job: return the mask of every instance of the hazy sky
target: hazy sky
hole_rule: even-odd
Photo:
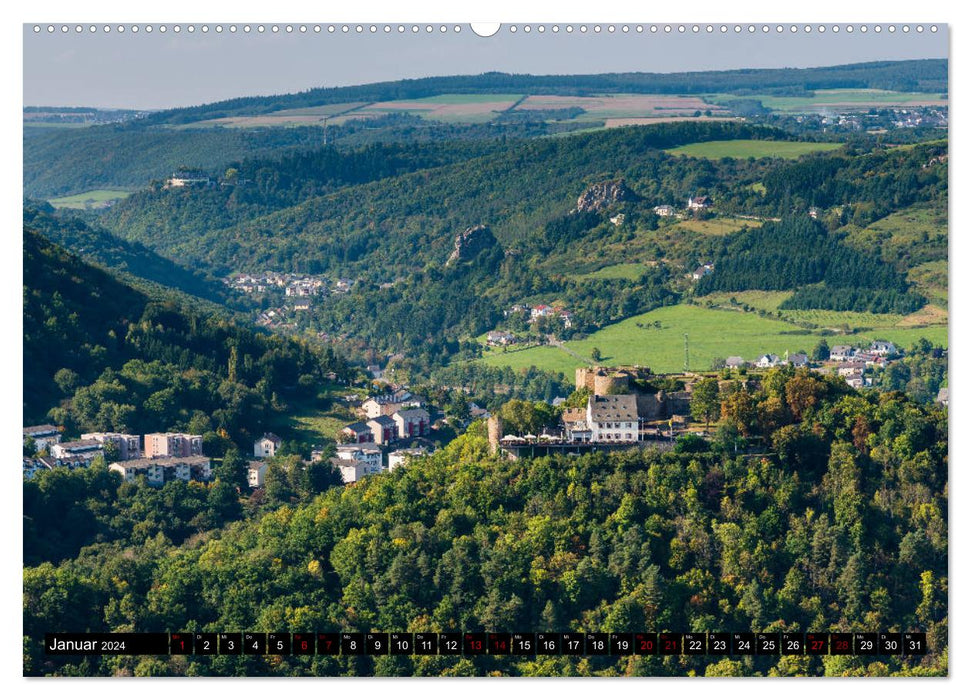
[[[464,24],[459,34],[422,31],[384,34],[382,24],[376,33],[328,33],[325,24],[320,32],[286,33],[282,25],[278,34],[240,31],[215,33],[213,24],[205,34],[198,23],[194,33],[168,31],[147,33],[143,24],[135,34],[128,24],[125,33],[81,32],[33,32],[33,25],[24,25],[24,105],[88,106],[151,109],[192,105],[241,96],[295,92],[315,87],[345,85],[438,75],[474,74],[490,71],[545,74],[645,71],[660,72],[742,68],[822,66],[876,60],[948,57],[947,27],[941,24],[937,32],[859,32],[834,34],[830,24],[824,34],[786,31],[749,34],[745,25],[741,33],[697,33],[659,32],[627,33],[594,33],[592,24],[585,33],[547,32],[509,33],[507,26],[490,39],[477,36]]]

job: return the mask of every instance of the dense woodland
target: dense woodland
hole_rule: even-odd
[[[221,435],[244,443],[265,426],[272,414],[282,411],[288,399],[316,395],[316,387],[332,372],[342,376],[347,370],[343,361],[330,350],[319,353],[295,341],[259,332],[216,316],[198,314],[170,301],[157,301],[122,283],[104,271],[86,264],[27,228],[24,232],[24,381],[24,420],[29,424],[49,421],[65,426],[69,434],[97,431],[150,432],[184,429],[204,434],[218,454]]]
[[[179,487],[154,498],[93,473],[82,488],[107,491],[106,513],[89,515],[95,523],[139,521],[130,535],[85,547],[71,559],[39,563],[25,570],[25,634],[35,640],[52,627],[99,630],[395,631],[507,630],[662,631],[792,631],[926,630],[931,653],[925,657],[752,657],[718,660],[707,657],[631,657],[524,659],[517,657],[213,657],[45,659],[33,640],[25,645],[25,669],[29,674],[466,675],[754,675],[935,675],[947,672],[947,412],[917,404],[898,393],[857,393],[838,381],[775,369],[758,387],[726,386],[720,396],[722,428],[713,441],[663,455],[649,451],[507,462],[489,456],[483,427],[472,429],[439,453],[400,470],[313,497],[294,494],[289,503],[214,530],[189,522],[200,533],[184,541],[158,509],[180,513],[196,487]],[[30,499],[56,499],[79,485],[47,475],[29,488]],[[764,441],[758,455],[735,451],[755,439]]]

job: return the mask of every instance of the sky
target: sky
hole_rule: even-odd
[[[710,35],[703,24],[698,32],[659,29],[651,34],[649,23],[640,34],[632,23],[625,35],[619,23],[611,34],[604,23],[599,34],[587,23],[587,32],[566,32],[564,23],[556,34],[547,23],[543,34],[534,23],[528,33],[505,24],[496,35],[487,38],[476,35],[466,23],[457,34],[452,23],[444,34],[437,23],[429,34],[423,24],[416,34],[409,23],[400,35],[395,24],[387,35],[381,23],[373,35],[366,24],[359,35],[352,24],[345,35],[338,24],[333,34],[325,23],[317,34],[309,24],[304,34],[296,23],[288,34],[283,23],[275,34],[268,23],[262,35],[253,23],[248,34],[239,23],[234,34],[224,22],[222,33],[215,33],[216,24],[194,23],[195,31],[175,33],[171,23],[163,35],[156,23],[151,34],[142,23],[135,34],[128,23],[124,32],[102,30],[76,32],[73,23],[64,34],[59,23],[51,34],[45,25],[23,25],[24,105],[156,109],[195,105],[243,96],[290,93],[315,88],[441,75],[476,74],[488,71],[541,74],[620,72],[666,72],[775,67],[807,67],[868,61],[948,57],[948,25],[940,24],[937,32],[890,32],[861,31],[858,23],[853,33],[833,32],[829,23],[824,33],[786,30],[779,34],[774,23],[765,34],[760,23],[752,34],[744,24],[740,33],[720,33],[717,23]]]

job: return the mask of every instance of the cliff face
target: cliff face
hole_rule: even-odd
[[[634,200],[638,196],[627,186],[623,180],[614,180],[594,184],[587,188],[580,196],[577,201],[577,212],[599,212],[615,203]]]
[[[456,236],[454,248],[446,264],[450,265],[454,263],[466,262],[472,260],[480,253],[497,245],[497,240],[487,225],[478,225],[469,228]]]

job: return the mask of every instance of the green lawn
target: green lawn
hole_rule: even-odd
[[[666,150],[668,153],[693,157],[715,159],[726,158],[780,158],[793,159],[812,152],[834,150],[842,147],[841,143],[818,143],[739,139],[741,140],[713,141],[691,144]]]
[[[581,356],[589,357],[594,347],[601,351],[603,365],[633,364],[646,365],[659,372],[677,372],[684,368],[684,334],[689,336],[689,369],[708,370],[713,359],[736,355],[752,361],[762,353],[773,353],[782,356],[785,352],[810,351],[822,335],[817,331],[807,331],[785,321],[761,317],[753,313],[701,308],[687,304],[661,308],[611,325],[583,340],[567,342],[567,347]],[[560,348],[540,347],[521,351],[490,353],[482,362],[495,366],[509,366],[515,369],[533,366],[564,373],[569,377],[581,362]],[[918,338],[925,337],[935,344],[947,345],[947,326],[936,326],[929,328],[883,328],[851,335],[832,334],[826,337],[830,345],[841,343],[867,343],[876,339],[886,339],[903,346],[912,345]],[[661,328],[653,327],[657,321]]]
[[[886,216],[863,228],[852,225],[844,226],[840,232],[846,234],[846,242],[859,250],[866,252],[878,251],[883,260],[903,270],[931,260],[946,259],[948,250],[948,217],[946,209],[921,205],[914,205]]]
[[[122,199],[130,195],[131,191],[121,190],[93,190],[73,195],[55,198],[48,201],[54,208],[80,209],[86,209],[108,201]]]

